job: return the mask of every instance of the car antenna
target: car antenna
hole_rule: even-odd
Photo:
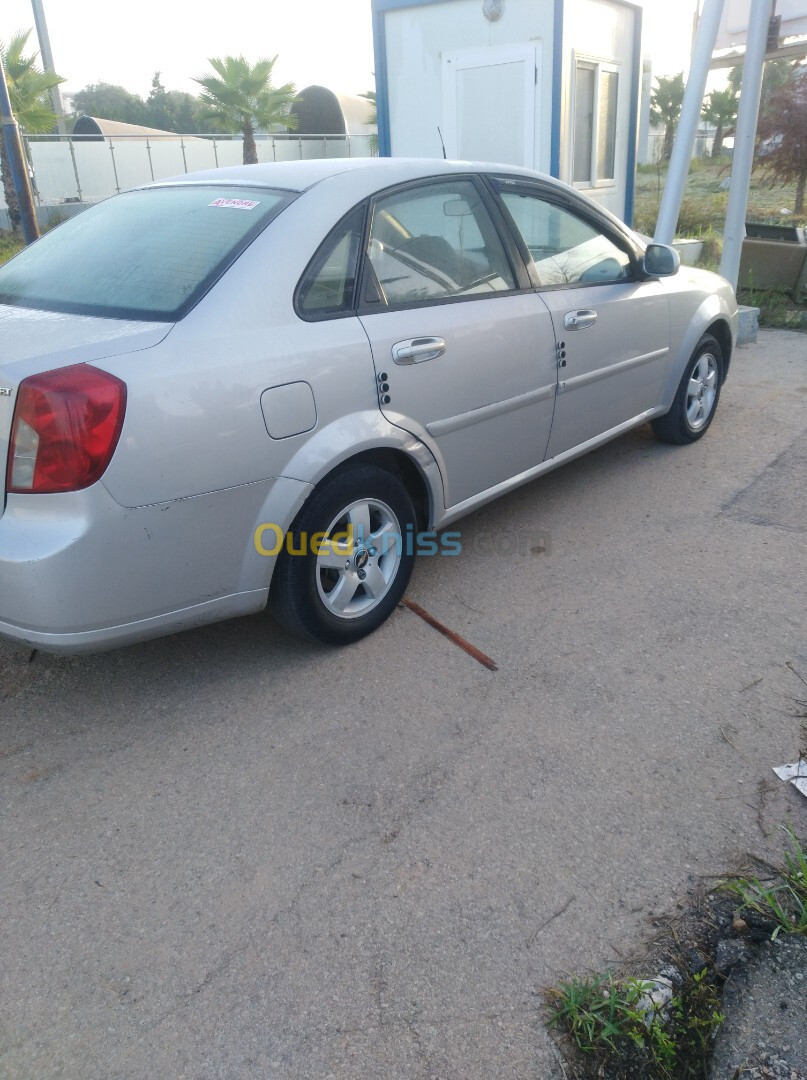
[[[442,148],[443,158],[445,161],[447,157],[445,146],[439,125],[437,126],[438,136],[439,136]]]

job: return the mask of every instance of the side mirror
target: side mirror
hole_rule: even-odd
[[[668,245],[652,243],[647,247],[642,263],[644,272],[648,277],[658,278],[676,275],[680,267],[680,255],[676,249]]]

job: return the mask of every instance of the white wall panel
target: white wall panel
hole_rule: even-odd
[[[490,23],[483,17],[481,0],[455,0],[432,5],[389,12],[385,17],[391,144],[394,156],[443,157],[438,129],[443,123],[442,57],[444,53],[495,46],[516,45],[532,42],[542,45],[543,60],[536,96],[534,167],[548,172],[550,163],[553,5],[550,0],[507,0],[503,16],[497,23]]]

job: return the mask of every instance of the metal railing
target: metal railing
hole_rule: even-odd
[[[129,188],[164,178],[199,170],[241,164],[243,159],[243,138],[239,135],[148,135],[78,136],[24,136],[37,202],[44,207],[96,201]],[[255,137],[259,162],[266,162],[320,158],[371,156],[373,151],[371,135],[316,135],[279,134]]]

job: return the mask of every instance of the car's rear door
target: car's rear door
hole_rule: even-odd
[[[507,248],[491,195],[472,177],[425,180],[383,193],[374,200],[365,264],[360,316],[372,348],[382,409],[387,418],[428,444],[439,464],[444,482],[446,506],[454,506],[542,462],[551,426],[557,379],[557,361],[552,320],[546,307],[537,303],[516,250]]]
[[[669,303],[663,284],[654,280],[641,280],[629,245],[618,231],[550,189],[520,180],[502,179],[495,185],[518,234],[523,240],[531,275],[537,288],[536,305],[549,309],[558,346],[559,366],[558,394],[546,457],[550,458],[635,418],[658,404],[669,360],[670,330]]]

